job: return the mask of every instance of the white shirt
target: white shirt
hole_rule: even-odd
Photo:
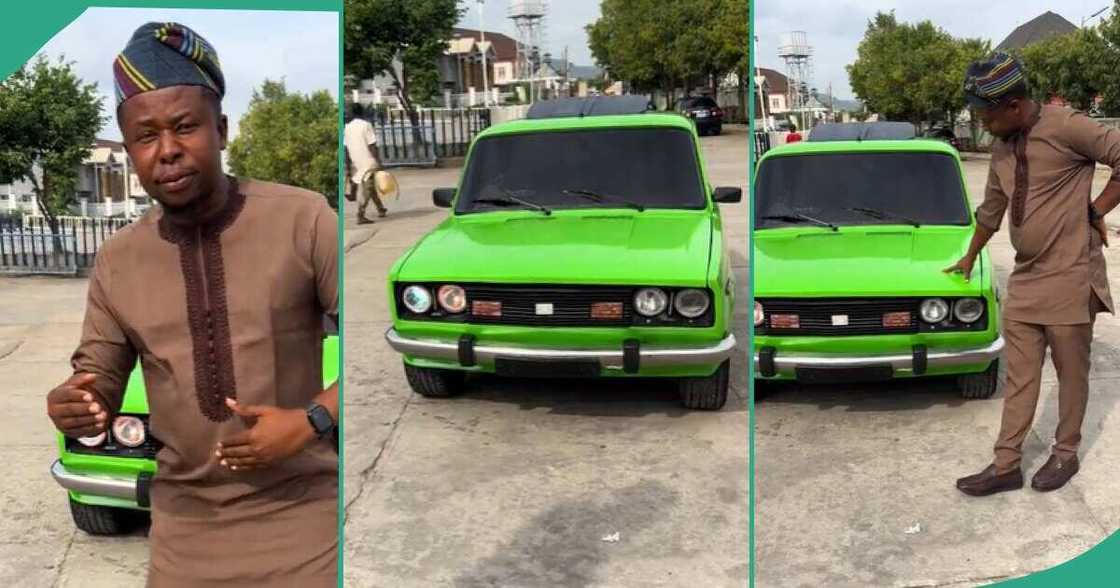
[[[355,118],[350,122],[346,124],[344,130],[344,145],[354,167],[354,172],[350,180],[356,184],[361,184],[374,169],[375,161],[370,145],[376,145],[377,139],[375,131],[371,123],[361,118]]]

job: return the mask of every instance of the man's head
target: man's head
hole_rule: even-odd
[[[365,109],[364,105],[359,102],[355,102],[350,104],[350,116],[351,120],[359,118],[363,118],[365,114]]]
[[[188,211],[222,184],[221,152],[227,145],[227,120],[220,110],[225,84],[216,53],[208,42],[189,28],[175,23],[149,23],[136,30],[128,44],[115,61],[113,65],[117,98],[117,120],[127,149],[141,183],[149,194],[166,208],[175,211]]]
[[[1003,53],[997,53],[991,57],[971,64],[966,73],[964,85],[966,99],[977,117],[991,134],[1002,139],[1013,136],[1029,124],[1030,118],[1034,113],[1035,104],[1028,96],[1028,89],[1022,67],[1013,57]]]

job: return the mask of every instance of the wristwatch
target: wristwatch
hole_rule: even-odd
[[[1103,218],[1103,216],[1096,209],[1091,201],[1089,204],[1089,218],[1090,222],[1094,222]]]
[[[323,439],[332,434],[336,426],[336,424],[329,411],[323,406],[313,402],[307,409],[307,417],[310,424],[319,439]]]

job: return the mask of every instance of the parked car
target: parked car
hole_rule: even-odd
[[[754,349],[757,387],[774,381],[833,382],[889,380],[929,376],[956,376],[961,396],[986,399],[996,390],[999,355],[1004,345],[999,328],[999,297],[996,278],[987,250],[981,253],[969,282],[962,275],[943,273],[965,253],[976,225],[969,203],[957,152],[943,142],[925,139],[812,142],[778,147],[767,152],[757,165],[753,256],[755,267]]]
[[[59,457],[51,466],[52,477],[67,491],[73,521],[80,530],[97,535],[114,535],[126,532],[144,519],[150,506],[149,495],[151,481],[157,470],[156,455],[163,445],[150,431],[148,421],[149,410],[141,368],[139,363],[130,376],[121,408],[110,431],[92,438],[73,439],[58,433]],[[326,319],[331,328],[323,343],[323,385],[333,383],[338,377],[338,338],[335,323]]]
[[[740,202],[741,188],[711,188],[693,124],[679,116],[657,113],[572,116],[567,108],[543,110],[540,118],[507,123],[486,129],[473,141],[458,188],[435,189],[434,205],[451,209],[450,216],[411,247],[393,264],[388,281],[392,326],[385,335],[390,345],[403,355],[404,372],[413,391],[428,397],[446,397],[462,392],[469,372],[524,377],[674,378],[684,406],[696,409],[719,409],[726,402],[731,354],[736,342],[731,332],[734,286],[718,203]],[[594,103],[599,112],[611,110]]]
[[[723,111],[712,98],[704,96],[698,97],[687,97],[677,101],[677,111],[694,121],[697,131],[701,136],[711,134],[720,135],[722,130],[723,116]]]
[[[928,138],[942,141],[950,145],[959,152],[961,150],[962,144],[960,140],[951,128],[943,126],[937,126],[927,129],[922,135]]]

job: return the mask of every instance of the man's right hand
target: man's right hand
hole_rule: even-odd
[[[946,273],[958,273],[963,275],[966,281],[969,281],[975,261],[975,257],[970,256],[966,256],[961,258],[957,263],[943,270]]]
[[[51,391],[47,397],[47,412],[57,429],[67,436],[77,438],[97,435],[105,431],[108,418],[107,408],[99,402],[90,387],[97,377],[92,373],[79,373],[73,375],[65,382]]]

